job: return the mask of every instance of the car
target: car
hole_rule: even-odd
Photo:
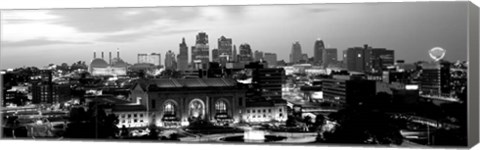
[[[131,136],[136,137],[145,136],[149,134],[150,133],[144,130],[138,129],[136,130],[134,130],[130,132]]]

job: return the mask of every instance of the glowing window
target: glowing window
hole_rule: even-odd
[[[175,108],[174,104],[171,103],[167,103],[164,108],[164,113],[167,114],[171,115],[175,115]]]
[[[226,111],[226,105],[224,101],[217,101],[217,104],[216,102],[215,106],[217,113],[225,113]]]

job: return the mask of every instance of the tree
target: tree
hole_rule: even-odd
[[[346,107],[348,108],[339,111],[339,112],[331,114],[331,118],[337,121],[339,125],[334,132],[324,134],[324,141],[321,142],[330,143],[338,143],[361,144],[402,144],[403,138],[400,133],[399,130],[391,119],[386,115],[382,112],[374,112],[364,108],[358,107]]]
[[[325,121],[325,117],[322,115],[317,115],[315,119],[315,121],[313,125],[314,129],[315,128],[321,127],[324,123]]]
[[[297,126],[296,125],[296,121],[294,116],[289,115],[287,118],[286,122],[286,126],[289,127]]]
[[[303,122],[308,126],[309,126],[313,124],[312,122],[312,118],[310,116],[306,116],[303,118]]]

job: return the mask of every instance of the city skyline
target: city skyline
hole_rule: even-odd
[[[422,60],[430,60],[427,52],[430,48],[438,46],[445,48],[448,52],[444,58],[451,61],[460,60],[466,60],[466,52],[467,12],[462,10],[468,3],[399,3],[288,5],[186,7],[128,8],[33,10],[14,10],[2,11],[1,69],[29,66],[41,67],[51,63],[58,64],[65,62],[70,64],[79,60],[88,62],[93,59],[91,55],[93,51],[116,52],[118,47],[125,61],[134,64],[138,53],[156,53],[165,54],[169,49],[176,54],[180,53],[178,45],[184,36],[188,48],[195,45],[195,37],[201,30],[209,34],[209,41],[215,41],[222,36],[232,38],[232,45],[238,46],[244,43],[248,43],[253,51],[257,50],[270,53],[276,53],[279,60],[288,61],[292,43],[299,41],[303,52],[312,58],[314,43],[318,38],[324,40],[326,48],[337,48],[339,52],[337,57],[340,61],[341,51],[351,47],[361,47],[364,43],[376,48],[385,48],[395,50],[396,59],[411,62]],[[210,51],[218,47],[216,42],[210,42]],[[16,59],[22,55],[26,59]],[[55,54],[55,59],[50,55],[42,54]],[[189,48],[189,56],[191,56],[191,49]],[[310,18],[322,18],[317,20]]]

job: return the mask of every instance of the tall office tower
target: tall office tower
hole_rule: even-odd
[[[268,68],[275,68],[277,65],[277,55],[274,53],[265,53],[264,55],[264,59],[267,63],[268,64]]]
[[[187,70],[188,68],[188,46],[186,45],[185,38],[182,38],[182,43],[179,44],[179,54],[177,56],[177,60],[178,64],[177,69],[183,71]]]
[[[232,39],[230,38],[226,38],[225,36],[221,36],[218,40],[218,50],[219,56],[222,55],[228,55],[228,58],[233,58],[232,49]]]
[[[176,70],[176,65],[175,54],[170,50],[166,52],[165,57],[165,68],[168,69],[172,70]]]
[[[147,63],[152,64],[156,66],[160,66],[161,64],[161,54],[157,53],[153,53],[149,54],[138,54],[137,58],[137,62],[140,63]]]
[[[388,50],[384,48],[373,48],[372,50],[371,48],[370,54],[371,56],[369,61],[370,61],[367,72],[374,73],[379,73],[386,69],[389,65],[390,66],[394,65],[395,61],[394,58],[394,51],[392,50]]]
[[[264,59],[264,53],[261,51],[256,50],[254,53],[254,61],[260,61]]]
[[[324,62],[322,63],[325,68],[332,64],[336,64],[337,62],[337,49],[335,48],[327,48],[322,52],[325,53],[321,55],[323,55],[322,61]]]
[[[349,48],[344,51],[344,61],[346,68],[350,71],[364,72],[371,73],[381,73],[383,69],[390,65],[394,65],[394,50],[387,50],[383,48],[372,48],[365,44],[364,47],[357,47]]]
[[[315,42],[314,47],[314,63],[320,65],[324,62],[323,55],[325,48],[325,46],[323,41],[319,39],[318,38]]]
[[[233,52],[232,57],[232,61],[234,62],[238,62],[238,55],[236,54],[238,54],[236,49],[236,45],[233,45],[233,50],[232,54]]]
[[[336,103],[352,105],[358,105],[364,102],[373,98],[376,94],[377,87],[376,86],[376,81],[352,78],[351,76],[341,75],[334,75],[333,78],[322,80],[323,99],[329,101]]]
[[[285,70],[282,68],[264,68],[264,66],[259,63],[252,63],[245,66],[245,68],[253,70],[252,71],[252,78],[253,88],[257,89],[257,90],[262,92],[259,94],[267,100],[271,100],[273,101],[275,100],[282,99],[282,86],[285,82]]]
[[[207,69],[208,65],[208,64],[210,61],[209,52],[208,35],[204,32],[200,32],[196,37],[196,43],[194,47],[192,47],[192,62],[197,65],[195,65],[194,69]]]
[[[220,54],[218,49],[212,49],[212,62],[219,62],[219,58]]]
[[[439,62],[435,62],[422,64],[421,66],[422,68],[420,80],[420,90],[422,95],[440,96],[444,96],[449,97],[451,89],[450,82],[451,78],[450,71],[450,63],[445,61],[441,61]]]
[[[302,52],[300,43],[298,41],[292,44],[292,48],[290,56],[290,63],[299,63],[302,58]]]
[[[240,63],[247,64],[253,61],[252,52],[250,45],[246,43],[239,45],[239,50],[240,52],[238,58],[238,60]]]

